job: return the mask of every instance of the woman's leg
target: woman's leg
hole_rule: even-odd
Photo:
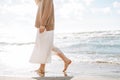
[[[62,51],[56,47],[53,47],[52,50],[57,53],[55,54],[60,57],[64,62],[64,67],[63,71],[64,73],[67,69],[69,65],[72,61],[64,55]]]
[[[42,77],[44,77],[45,73],[45,64],[40,64],[40,66],[38,70],[37,71],[38,74]]]

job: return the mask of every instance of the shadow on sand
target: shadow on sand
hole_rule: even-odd
[[[69,76],[65,77],[33,77],[33,79],[40,80],[71,80],[72,77],[67,77]]]

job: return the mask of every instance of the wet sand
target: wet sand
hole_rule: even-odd
[[[0,80],[120,80],[120,65],[115,64],[111,64],[99,63],[100,64],[92,63],[87,63],[73,62],[69,67],[66,73],[64,73],[62,72],[63,68],[63,63],[58,61],[59,62],[55,62],[48,64],[47,63],[46,69],[46,73],[45,77],[41,77],[33,71],[38,67],[34,66],[30,66],[33,68],[28,67],[30,68],[13,70],[14,69],[5,70],[5,72],[1,73],[0,74]]]

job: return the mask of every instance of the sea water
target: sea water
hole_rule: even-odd
[[[61,50],[62,48],[64,52],[65,51],[66,54],[72,54],[70,55],[73,60],[80,62],[97,63],[104,63],[108,64],[106,63],[116,64],[120,64],[120,49],[119,51],[120,45],[120,31],[100,31],[98,32],[89,32],[73,33],[63,34],[59,34],[59,36],[56,36],[56,41],[60,41],[56,44],[60,44]]]

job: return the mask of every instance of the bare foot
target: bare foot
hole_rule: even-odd
[[[45,76],[45,72],[39,69],[34,71],[38,73],[37,74],[41,77],[44,77]]]
[[[71,64],[71,62],[73,61],[69,60],[65,63],[64,64],[64,68],[63,72],[65,72],[70,64]]]
[[[66,72],[64,72],[64,76],[68,76]]]

